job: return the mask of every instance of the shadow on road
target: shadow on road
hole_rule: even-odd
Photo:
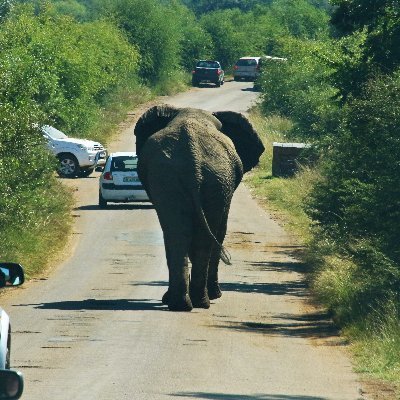
[[[88,310],[109,310],[116,311],[114,310],[125,311],[147,311],[151,310],[158,311],[163,311],[167,310],[167,307],[162,305],[159,300],[139,299],[123,299],[105,300],[88,299],[80,301],[67,301],[53,302],[38,304],[20,304],[16,306],[33,306],[38,309],[53,310],[75,311]]]
[[[220,284],[222,291],[238,292],[245,293],[256,293],[270,295],[288,295],[300,297],[304,297],[308,295],[307,288],[307,284],[303,281],[288,281],[280,283],[252,283],[248,282],[230,283],[224,283]]]
[[[130,284],[133,286],[141,286],[158,287],[168,287],[169,283],[166,281],[152,281],[150,282],[135,282]]]
[[[144,209],[142,210],[150,209],[154,209],[154,205],[149,203],[145,204],[141,203],[135,204],[128,204],[122,203],[124,204],[117,204],[107,205],[107,207],[103,209],[101,209],[97,204],[91,205],[86,205],[74,208],[75,211],[82,210],[101,210],[105,211],[110,210],[137,210]]]
[[[218,400],[328,400],[325,398],[321,397],[298,395],[260,394],[251,395],[233,394],[214,393],[194,392],[180,392],[182,393],[171,394],[171,396],[178,397],[191,397],[199,399]]]
[[[288,262],[266,261],[261,261],[257,262],[248,262],[249,266],[255,267],[261,270],[271,272],[297,272],[302,273],[307,271],[307,267],[304,263],[298,262]]]
[[[327,313],[314,313],[310,314],[296,315],[288,314],[284,314],[271,318],[274,320],[278,320],[278,322],[269,323],[251,322],[246,322],[226,321],[228,325],[219,326],[220,328],[238,331],[258,333],[267,335],[309,338],[319,339],[336,337],[338,336],[338,332]],[[344,343],[336,343],[340,345]]]
[[[256,92],[258,91],[253,88],[253,87],[249,87],[247,88],[241,89],[241,91],[252,92]]]

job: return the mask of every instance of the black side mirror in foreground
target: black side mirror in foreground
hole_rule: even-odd
[[[23,284],[24,280],[24,273],[23,268],[20,264],[14,263],[0,263],[0,287],[11,286],[17,286]]]
[[[22,374],[18,371],[10,370],[0,370],[0,399],[15,400],[20,398],[23,392],[23,386],[24,386]]]

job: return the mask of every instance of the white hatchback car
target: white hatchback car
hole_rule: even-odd
[[[137,163],[138,159],[135,152],[117,152],[115,153],[111,153],[108,157],[105,166],[99,179],[99,205],[101,208],[105,208],[108,202],[146,202],[150,201],[148,196],[139,179],[137,172]]]

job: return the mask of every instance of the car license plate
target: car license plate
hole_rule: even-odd
[[[138,181],[138,178],[136,177],[131,176],[127,176],[123,178],[123,182],[134,182]]]

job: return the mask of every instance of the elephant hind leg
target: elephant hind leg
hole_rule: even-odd
[[[214,300],[219,298],[222,296],[222,292],[220,288],[218,277],[218,267],[220,260],[220,250],[214,245],[210,256],[208,273],[207,286],[209,298],[210,300]],[[220,224],[216,233],[216,237],[218,242],[222,244],[225,238],[226,233],[227,229],[227,223],[229,208],[226,208],[222,214]]]
[[[169,287],[167,292],[163,295],[162,300],[163,303],[168,305],[169,310],[174,311],[190,311],[194,308],[189,295],[189,273],[188,258],[187,254],[191,239],[190,231],[187,231],[183,228],[178,234],[167,229],[164,230],[164,240],[167,262],[169,273]]]
[[[191,278],[189,288],[190,296],[192,303],[195,308],[203,308],[208,309],[210,306],[210,301],[207,290],[208,265],[211,251],[212,243],[206,232],[202,229],[198,229],[195,233],[189,255],[192,263]]]

